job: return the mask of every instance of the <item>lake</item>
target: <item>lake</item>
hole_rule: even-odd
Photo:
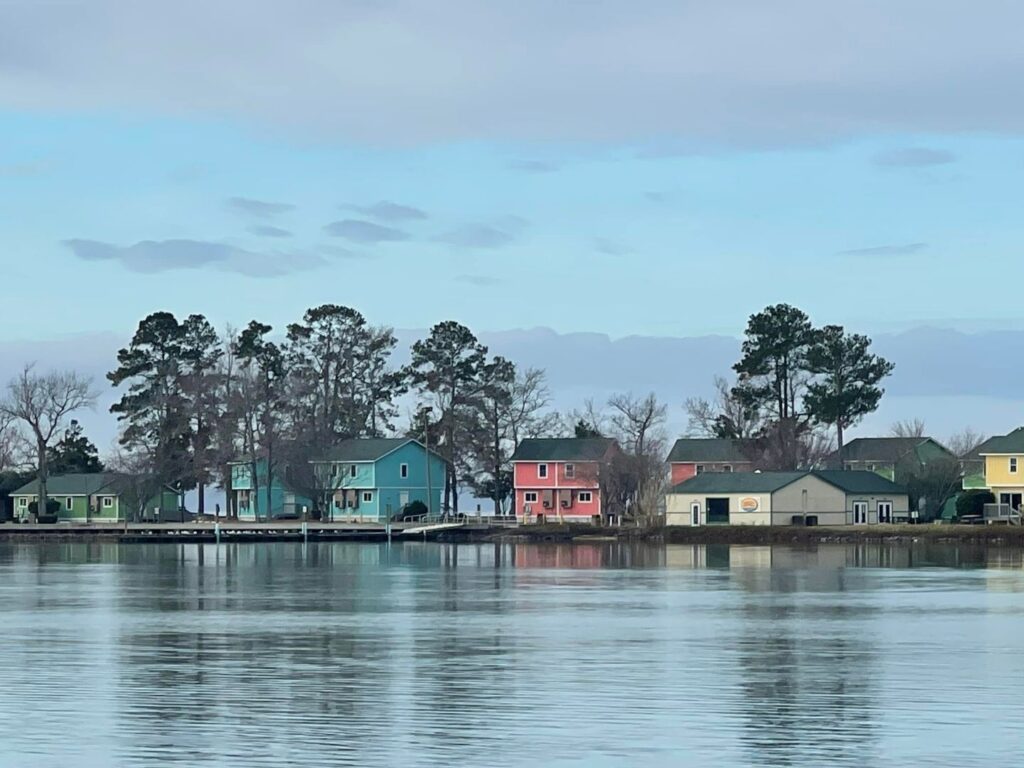
[[[779,547],[629,545],[612,542],[560,545],[395,543],[145,545],[0,543],[0,707],[4,713],[0,766],[449,766],[984,766],[1017,764],[1024,744],[1019,723],[1024,685],[1024,576],[1021,550],[933,545],[854,545]]]

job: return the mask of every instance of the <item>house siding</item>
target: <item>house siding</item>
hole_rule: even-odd
[[[670,479],[673,486],[692,478],[697,475],[697,465],[703,467],[705,472],[724,472],[727,465],[734,472],[748,472],[753,471],[753,464],[749,462],[714,462],[694,461],[692,462],[670,462]]]
[[[599,464],[595,462],[516,462],[513,466],[514,488],[514,513],[523,522],[536,522],[541,515],[545,520],[581,523],[589,523],[602,516],[602,504],[599,479]],[[559,491],[568,491],[570,504],[568,508],[562,507]],[[545,492],[552,493],[552,505],[545,509],[543,502]],[[579,501],[580,491],[591,493],[591,502]],[[526,502],[526,493],[538,493],[537,502]],[[548,467],[546,478],[540,478],[539,468],[543,463]],[[566,465],[574,465],[573,477],[566,477]]]

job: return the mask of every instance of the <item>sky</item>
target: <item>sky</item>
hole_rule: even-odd
[[[355,306],[374,322],[414,329],[452,318],[482,330],[541,327],[623,336],[739,335],[749,313],[777,300],[795,303],[816,319],[875,332],[933,324],[961,329],[1020,327],[1019,304],[997,289],[1024,279],[1020,209],[1024,162],[1024,58],[1018,54],[1024,7],[1015,2],[838,2],[527,0],[513,3],[399,0],[145,3],[5,0],[0,6],[0,246],[6,283],[18,286],[0,306],[1,333],[8,340],[48,339],[74,333],[127,333],[153,309],[204,313],[219,325],[259,319],[281,328],[309,306],[329,302]]]

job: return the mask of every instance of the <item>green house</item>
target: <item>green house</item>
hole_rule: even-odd
[[[125,474],[104,472],[100,473],[55,475],[49,478],[47,484],[47,497],[58,504],[57,522],[119,522],[129,519],[165,519],[180,510],[180,495],[167,485],[140,504],[138,493],[149,493],[145,484],[137,478]],[[11,492],[15,519],[29,520],[31,503],[38,500],[39,484],[37,479]]]
[[[960,461],[958,457],[939,442],[929,437],[883,437],[879,438],[857,438],[843,446],[841,463],[839,453],[835,452],[826,459],[826,466],[839,469],[869,471],[874,472],[891,481],[902,483],[913,477],[922,477],[930,467],[945,462],[954,463]]]

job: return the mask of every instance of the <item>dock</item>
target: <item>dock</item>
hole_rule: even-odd
[[[190,522],[88,523],[0,523],[0,540],[12,541],[86,539],[99,539],[126,542],[154,542],[297,541],[329,541],[348,540],[385,541],[393,539],[432,539],[446,533],[461,533],[467,535],[485,534],[499,528],[506,529],[517,525],[514,517],[472,516],[459,514],[390,522],[359,522],[283,520],[253,522],[225,519]]]

